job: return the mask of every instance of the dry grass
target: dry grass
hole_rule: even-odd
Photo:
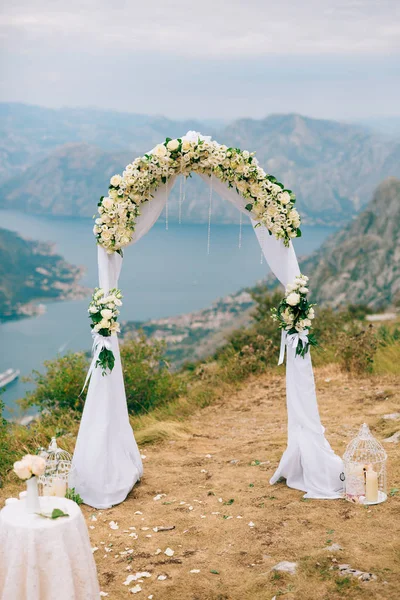
[[[137,436],[144,455],[145,476],[123,504],[106,511],[83,508],[88,523],[92,546],[98,547],[95,556],[102,590],[109,593],[108,600],[118,600],[133,597],[124,581],[129,574],[147,570],[153,575],[141,583],[140,599],[153,594],[154,600],[270,600],[274,597],[286,600],[331,600],[342,599],[395,600],[400,597],[399,517],[400,493],[393,495],[385,504],[367,509],[343,501],[304,501],[301,493],[280,484],[271,487],[268,482],[285,447],[286,431],[284,379],[277,371],[251,380],[238,391],[224,390],[219,399],[180,422],[170,418],[167,422],[148,416],[142,418]],[[355,377],[341,373],[335,365],[316,369],[320,412],[330,444],[340,455],[359,425],[365,420],[380,440],[400,428],[400,422],[385,421],[382,415],[400,410],[400,380],[394,376]],[[334,567],[339,563],[348,563],[355,568],[376,573],[378,581],[366,583],[339,577]],[[387,444],[389,456],[389,488],[400,488],[399,445]],[[297,575],[273,574],[271,567],[281,560],[297,561]],[[344,550],[333,554],[325,550],[329,540],[340,544]],[[18,487],[10,482],[0,493],[3,499]],[[176,526],[172,531],[153,532],[155,526]],[[168,546],[176,552],[170,559],[163,552]],[[111,531],[108,523],[117,520],[120,529]],[[138,539],[130,538],[130,527],[136,527]],[[156,580],[161,573],[169,577],[164,581]],[[127,549],[133,549],[133,554],[119,555]],[[154,501],[156,494],[166,494],[160,500]],[[89,520],[95,514],[97,521]]]

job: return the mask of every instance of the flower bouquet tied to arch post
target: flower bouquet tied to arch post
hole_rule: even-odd
[[[307,353],[310,347],[318,345],[314,334],[310,332],[315,315],[314,308],[315,304],[308,303],[307,295],[309,290],[307,286],[309,279],[307,276],[299,274],[293,282],[287,285],[285,291],[285,296],[276,308],[271,309],[273,319],[278,322],[280,328],[284,333],[287,344],[292,346],[296,351],[296,356],[300,356],[304,357]]]
[[[118,307],[122,306],[122,295],[121,290],[113,287],[106,295],[102,288],[95,288],[88,310],[91,321],[91,325],[93,340],[93,350],[95,358],[95,367],[102,367],[103,376],[108,370],[112,372],[115,362],[115,358],[111,348],[111,344],[109,339],[112,334],[120,333],[120,326],[117,319],[120,312]]]

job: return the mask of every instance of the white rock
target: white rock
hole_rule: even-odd
[[[205,457],[208,458],[212,458],[212,455],[210,454],[206,454]]]
[[[193,569],[189,571],[191,572],[189,573],[200,573],[200,569]]]
[[[155,555],[158,555],[163,551],[159,548],[158,548],[155,553]]]
[[[97,519],[95,515],[92,515],[90,518],[91,521],[97,521]]]
[[[335,552],[336,551],[340,551],[344,549],[339,545],[340,544],[334,543],[329,546],[325,547],[324,550],[329,551]]]
[[[156,578],[160,581],[163,581],[167,579],[168,578],[167,575],[160,575]]]
[[[201,469],[200,473],[201,472],[202,473],[206,473],[209,472],[205,469]]]
[[[385,419],[388,420],[396,420],[400,418],[400,413],[398,412],[394,413],[386,414],[382,417]]]
[[[157,501],[163,498],[164,497],[166,497],[166,494],[160,493],[162,494],[158,494],[152,499],[155,501]]]
[[[134,539],[138,539],[138,534],[134,532],[133,532],[129,534],[129,537],[132,537]]]
[[[100,591],[100,597],[107,597],[109,594],[103,591]]]
[[[144,514],[140,511],[137,511],[133,514],[137,515],[141,515]]]
[[[142,590],[141,586],[138,583],[137,585],[130,589],[129,591],[134,594],[141,592]]]
[[[152,594],[148,596],[148,600],[153,600],[153,596],[154,597]]]
[[[119,528],[118,524],[116,522],[112,521],[109,524],[110,528],[114,530],[118,530]]]
[[[98,547],[92,547],[92,553],[96,552],[97,550],[98,552]]]
[[[88,527],[92,530],[95,529],[95,526],[92,525]]]
[[[251,520],[248,524],[248,526],[252,528],[256,526],[255,525]]]
[[[400,440],[400,431],[398,431],[388,438],[384,439],[383,441],[387,443],[398,443]]]
[[[286,572],[293,575],[296,573],[297,563],[295,562],[283,561],[273,566],[271,570],[276,571]]]
[[[172,557],[173,556],[175,552],[170,548],[169,547],[165,550],[164,554],[170,557]]]

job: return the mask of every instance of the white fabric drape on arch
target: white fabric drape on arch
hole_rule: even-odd
[[[112,345],[116,360],[112,373],[103,378],[100,369],[95,369],[91,378],[73,460],[74,471],[71,477],[73,484],[86,503],[96,508],[106,508],[123,501],[143,472],[141,459],[129,421],[117,336],[112,336]],[[281,477],[285,478],[288,486],[304,491],[309,498],[339,498],[342,488],[340,477],[342,470],[342,461],[333,451],[325,438],[319,415],[310,352],[304,358],[295,356],[295,349],[287,347],[287,378],[288,444],[277,469],[270,482],[274,483]],[[287,248],[261,227],[255,231],[264,255],[272,271],[283,285],[291,282],[300,271],[292,244]],[[176,180],[174,176],[167,184],[158,189],[152,200],[143,206],[132,240],[134,244],[154,225],[163,210],[168,195]],[[122,260],[118,254],[109,255],[99,246],[98,253],[100,287],[107,289],[117,286]],[[215,178],[200,173],[201,178],[213,186],[213,191],[232,203],[243,213],[249,216],[244,199],[234,190]]]

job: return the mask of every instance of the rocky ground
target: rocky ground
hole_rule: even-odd
[[[103,596],[115,600],[134,597],[152,600],[329,600],[341,599],[395,600],[400,597],[400,555],[399,532],[400,484],[399,443],[384,442],[389,455],[388,486],[389,498],[386,503],[368,508],[351,504],[343,500],[330,501],[304,500],[301,492],[287,488],[283,483],[271,487],[268,482],[284,449],[286,432],[284,377],[276,372],[251,381],[238,392],[218,403],[203,409],[186,421],[171,428],[171,438],[161,444],[142,446],[146,474],[124,503],[109,510],[82,508],[87,522]],[[363,421],[367,421],[380,441],[400,431],[400,380],[394,377],[356,377],[344,375],[334,366],[316,369],[321,416],[331,445],[340,455]],[[2,499],[16,491],[8,484],[0,493]]]

